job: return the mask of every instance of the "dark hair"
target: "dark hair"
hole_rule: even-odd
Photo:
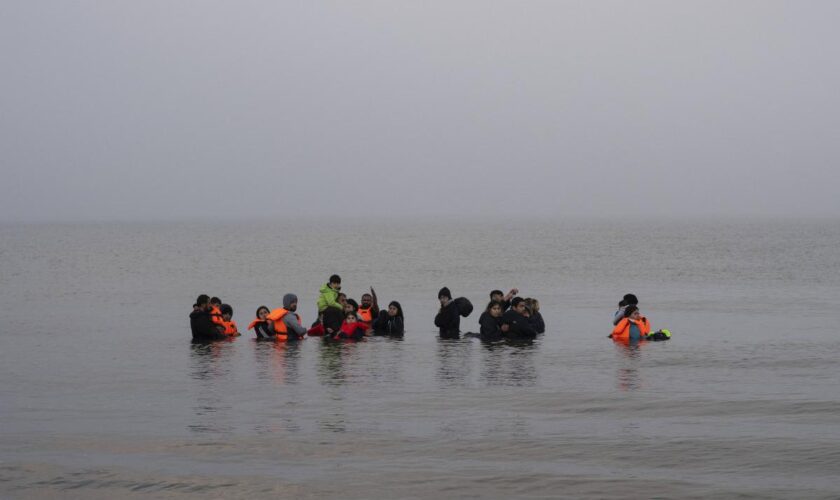
[[[354,299],[350,298],[348,300],[347,298],[347,303],[351,305],[353,308],[354,312],[358,310],[358,304]]]
[[[627,293],[629,294],[624,295],[623,299],[626,304],[631,305],[638,305],[638,301],[637,297],[633,294]]]
[[[260,311],[264,309],[269,312],[270,312],[269,308],[268,307],[263,305],[263,306],[258,307],[257,311],[256,309],[256,315],[254,316],[258,318],[259,316]]]
[[[631,314],[639,310],[638,306],[633,305],[629,305],[625,310],[624,315],[625,319],[631,316]]]
[[[341,292],[339,292],[337,296],[339,298],[343,296],[344,296],[346,300],[347,296],[345,293]]]
[[[329,278],[329,283],[341,283],[341,279],[339,275],[335,274]]]
[[[495,289],[497,290],[492,290],[489,295],[492,298],[496,294],[504,296],[504,294],[501,290]]]
[[[209,300],[209,296],[205,294],[200,294],[202,295],[199,295],[196,301],[196,305],[200,306],[208,304]]]
[[[363,293],[361,297],[363,300],[366,296],[371,298],[372,300],[372,295],[369,293],[364,293],[364,295]]]
[[[231,306],[227,304],[222,304],[221,303],[220,310],[223,315],[226,314],[233,315],[233,310]]]
[[[210,299],[210,303],[213,304],[218,304],[218,305],[222,304],[221,299],[218,297],[213,297]]]
[[[398,312],[398,316],[404,320],[404,317],[403,310],[399,302],[396,301],[392,301],[389,303],[389,307],[393,306],[397,308]]]
[[[488,312],[489,312],[492,307],[498,305],[501,309],[502,307],[502,303],[499,301],[495,300],[491,300],[486,307],[485,311]]]
[[[519,303],[526,302],[524,301],[526,300],[521,297],[516,297],[512,299],[511,303],[511,307],[513,308],[517,307]]]
[[[449,287],[444,287],[442,288],[441,288],[438,294],[438,300],[442,297],[446,297],[450,299],[452,298],[451,291],[447,288]]]

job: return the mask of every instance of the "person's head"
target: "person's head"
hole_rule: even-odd
[[[257,309],[256,313],[256,317],[260,320],[264,321],[270,312],[268,308],[265,306],[261,306]]]
[[[329,287],[335,290],[340,290],[341,288],[341,278],[336,273],[329,278]]]
[[[351,312],[355,314],[356,310],[352,307],[354,306],[348,302],[345,302],[343,306],[343,310],[345,314]]]
[[[347,312],[345,312],[345,322],[348,323],[353,323],[357,322],[357,318],[355,312],[351,311]]]
[[[632,305],[637,306],[639,302],[637,298],[634,294],[629,293],[625,295],[624,295],[623,299],[626,304],[628,305]]]
[[[366,293],[361,296],[361,306],[366,309],[371,307],[372,305],[372,295],[368,293]]]
[[[231,306],[227,304],[221,304],[220,309],[222,316],[225,321],[230,321],[230,318],[231,320],[233,314],[233,310]]]
[[[618,304],[618,308],[620,309],[625,307],[627,306],[627,302],[626,301],[622,299]]]
[[[633,305],[629,305],[625,310],[624,315],[625,318],[629,318],[636,319],[640,316],[639,308],[637,306]]]
[[[297,295],[289,293],[283,296],[283,308],[287,310],[292,312],[296,311],[298,300]]]
[[[195,306],[202,310],[206,310],[208,308],[210,299],[208,295],[204,294],[200,294],[197,298]]]
[[[525,314],[527,311],[527,306],[524,299],[520,297],[514,297],[511,302],[511,309],[520,314]]]
[[[447,286],[440,289],[438,294],[438,298],[442,306],[447,305],[452,299],[451,293]]]
[[[530,298],[525,301],[528,303],[528,306],[532,313],[536,313],[539,312],[540,308],[540,304],[538,300],[534,298]]]
[[[503,299],[504,295],[502,291],[497,289],[490,292],[490,300],[492,301],[496,301],[501,302]]]
[[[491,300],[487,306],[486,311],[490,316],[495,317],[500,317],[502,314],[502,303],[497,300]]]
[[[398,316],[402,318],[403,314],[402,308],[399,302],[393,301],[389,303],[387,314],[392,317]]]
[[[342,293],[339,293],[338,296],[337,300],[342,306],[346,306],[347,304],[347,298],[346,294]]]

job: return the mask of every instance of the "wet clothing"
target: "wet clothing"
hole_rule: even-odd
[[[502,332],[500,328],[501,324],[501,317],[496,318],[492,316],[486,311],[481,314],[479,319],[480,329],[480,336],[482,340],[489,341],[497,341],[502,339]]]
[[[344,321],[345,316],[343,310],[344,309],[338,309],[334,307],[329,307],[323,312],[322,321],[322,325],[324,329],[324,334],[329,334],[326,329],[332,329],[334,335],[341,327]]]
[[[331,288],[328,283],[319,288],[320,294],[317,300],[317,304],[318,312],[320,313],[324,312],[328,308],[335,308],[343,312],[343,307],[341,303],[338,302],[339,291]]]
[[[372,326],[375,335],[379,335],[404,336],[404,321],[403,317],[399,315],[391,317],[386,310],[381,310],[378,316],[374,321]]]
[[[364,337],[367,327],[364,323],[356,321],[352,323],[343,323],[340,328],[338,333],[334,337],[335,340],[348,339],[358,340]]]
[[[509,331],[503,334],[504,337],[511,339],[532,339],[536,337],[536,332],[533,327],[529,318],[513,310],[508,310],[502,315],[501,324],[509,324]]]
[[[273,327],[266,321],[256,320],[249,325],[249,329],[254,329],[257,339],[268,339],[273,338],[276,334]]]
[[[440,338],[459,338],[460,328],[460,313],[455,301],[450,301],[446,306],[441,308],[435,319],[435,324],[439,329]]]
[[[642,317],[637,320],[629,318],[623,318],[615,327],[611,335],[613,340],[623,342],[643,340],[650,332],[650,325],[646,317]]]
[[[202,342],[225,339],[228,337],[220,332],[216,325],[211,319],[210,312],[205,310],[194,310],[190,315],[190,323],[193,341]]]
[[[533,312],[529,318],[532,326],[536,333],[540,334],[545,332],[545,324],[542,315],[538,312]]]

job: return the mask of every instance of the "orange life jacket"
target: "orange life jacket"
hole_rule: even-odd
[[[360,321],[365,323],[369,326],[373,319],[373,313],[371,308],[363,308],[359,307],[357,311],[357,315]]]
[[[223,326],[225,327],[224,334],[229,335],[235,335],[239,333],[235,322],[231,320],[232,321],[223,321]]]
[[[266,322],[266,320],[262,320],[258,318],[252,321],[247,328],[249,330],[255,329],[254,328],[255,326],[260,323]]]
[[[210,312],[210,318],[212,322],[218,325],[225,326],[224,323],[225,323],[220,309],[218,306],[212,305]]]
[[[272,311],[266,318],[273,321],[275,332],[277,332],[277,340],[288,340],[288,329],[286,325],[283,321],[284,316],[292,312],[283,308],[279,308]],[[299,324],[301,324],[301,317],[296,313],[291,313],[294,314]]]
[[[630,335],[631,323],[635,324],[639,329],[641,335],[644,336],[649,334],[650,330],[650,325],[646,317],[642,317],[638,320],[634,320],[630,318],[622,318],[612,332],[612,338],[613,340],[626,342],[630,340]]]

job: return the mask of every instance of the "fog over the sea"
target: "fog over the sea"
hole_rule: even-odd
[[[375,1],[81,1],[3,0],[0,9],[0,221],[178,219],[220,215],[230,217],[505,215],[524,216],[840,216],[840,2],[834,1]]]

